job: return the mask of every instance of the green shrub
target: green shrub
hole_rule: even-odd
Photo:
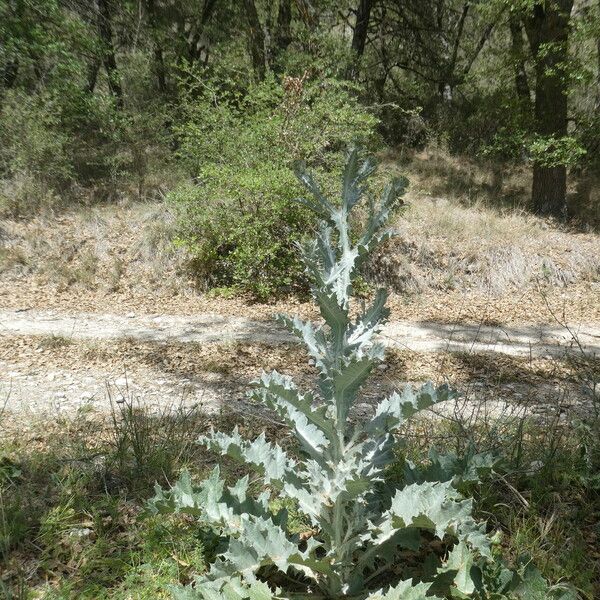
[[[35,179],[41,187],[56,191],[66,188],[73,179],[73,170],[68,137],[61,126],[60,111],[55,99],[48,95],[29,96],[19,93],[15,93],[7,95],[3,108],[3,115],[0,137],[0,176],[5,180],[15,177]]]
[[[84,84],[88,68],[87,61],[79,61],[71,57],[68,48],[56,48],[60,52],[44,86],[25,91],[16,87],[3,95],[0,115],[0,211],[10,216],[21,217],[30,216],[45,209],[53,209],[84,198],[114,199],[118,192],[134,189],[138,197],[145,197],[149,189],[172,179],[170,139],[167,126],[171,107],[152,92],[149,82],[153,68],[141,53],[132,53],[120,62],[120,71],[124,79],[124,106],[120,108],[112,95],[99,92],[90,93]]]
[[[286,170],[273,168],[268,165],[244,171],[229,167],[212,165],[205,168],[198,183],[179,187],[168,197],[178,211],[178,242],[187,247],[193,255],[192,268],[196,276],[209,287],[237,288],[251,293],[260,298],[265,298],[275,293],[295,289],[302,285],[303,273],[294,245],[310,227],[310,216],[292,200],[299,193],[295,182]]]
[[[247,89],[230,88],[222,82],[208,81],[186,93],[181,102],[180,122],[175,128],[179,144],[178,154],[192,176],[196,176],[207,163],[211,163],[249,168],[269,162],[279,166],[290,166],[293,160],[302,159],[312,166],[330,170],[339,168],[343,161],[343,151],[351,141],[371,149],[377,142],[375,131],[378,120],[360,105],[347,85],[335,80],[312,81],[305,78],[284,77],[281,81],[269,76],[264,82],[250,85]]]
[[[292,202],[300,191],[289,170],[292,160],[300,158],[315,166],[330,185],[330,172],[337,168],[343,157],[343,149],[354,139],[373,145],[376,141],[374,133],[376,119],[358,105],[342,83],[330,81],[320,83],[285,77],[281,83],[271,78],[244,91],[214,86],[210,82],[184,99],[182,121],[177,127],[180,160],[194,179],[170,193],[169,199],[177,214],[179,243],[187,247],[193,255],[191,266],[196,277],[207,287],[229,287],[264,298],[276,293],[302,289],[306,286],[294,246],[312,227],[314,220],[312,216]]]
[[[52,210],[62,203],[61,197],[68,192],[74,180],[73,151],[70,137],[62,125],[60,107],[57,99],[50,94],[41,94],[37,96],[27,96],[17,91],[6,95],[2,111],[2,125],[0,129],[0,214],[12,217],[27,217],[45,210]]]
[[[525,108],[512,94],[509,89],[490,90],[484,94],[469,96],[449,110],[441,111],[439,127],[440,131],[439,137],[445,141],[450,152],[457,154],[465,153],[477,157],[481,155],[503,162],[521,161],[524,150],[524,138],[531,125],[531,118]]]
[[[106,180],[109,172],[113,191],[133,192],[141,200],[154,190],[163,186],[168,187],[173,179],[180,180],[179,173],[174,168],[174,158],[171,146],[172,134],[168,125],[171,119],[172,106],[162,97],[156,95],[152,88],[153,68],[148,56],[141,52],[133,52],[120,60],[120,71],[123,82],[124,104],[123,109],[117,110],[113,100],[95,96],[89,101],[101,105],[97,108],[91,106],[87,112],[89,122],[84,139],[90,139],[88,163],[96,165],[95,180],[101,183]],[[98,123],[92,122],[96,114]]]

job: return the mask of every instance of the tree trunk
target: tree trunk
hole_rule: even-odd
[[[2,81],[2,87],[5,89],[11,89],[13,86],[17,77],[19,64],[18,59],[14,59],[8,61],[3,67],[0,72],[0,77]]]
[[[600,31],[597,35],[596,45],[597,53],[597,67],[596,90],[596,98],[595,105],[594,109],[597,115],[600,115]],[[600,0],[598,2],[598,9],[600,12]]]
[[[113,46],[111,0],[98,0],[99,17],[98,24],[100,37],[103,43],[103,63],[107,74],[109,89],[115,98],[117,106],[120,110],[123,106],[123,94],[118,70],[116,61],[114,45]]]
[[[93,94],[96,86],[98,74],[100,69],[101,63],[100,59],[95,59],[88,65],[87,74],[87,81],[86,90],[89,94]]]
[[[163,54],[162,48],[160,44],[156,43],[153,51],[154,59],[154,67],[155,73],[157,80],[157,84],[158,90],[161,94],[165,93],[167,89],[166,76],[166,71],[164,63]]]
[[[291,27],[292,17],[291,0],[280,0],[277,19],[277,29],[275,42],[276,46],[276,55],[278,55],[286,50],[292,41]]]
[[[216,8],[218,0],[205,0],[200,16],[193,29],[193,33],[189,36],[187,44],[188,59],[190,63],[195,63],[200,59],[203,51],[204,51],[208,57],[208,50],[201,42],[206,25],[212,16]],[[182,33],[185,29],[185,25],[182,22]]]
[[[596,136],[591,136],[586,141],[585,147],[587,152],[586,159],[583,164],[578,166],[575,173],[577,177],[576,186],[576,192],[574,198],[574,206],[569,205],[570,212],[573,207],[573,212],[577,217],[577,213],[584,214],[591,208],[592,193],[594,186],[594,172],[597,173],[600,162],[600,139]],[[592,118],[592,123],[591,128],[598,128],[600,125],[600,33],[596,41],[596,63],[597,67],[595,100]],[[600,11],[600,0],[596,9]]]
[[[266,64],[265,41],[264,33],[260,22],[254,0],[244,0],[244,4],[248,28],[248,43],[254,71],[258,79],[262,81],[266,73]]]
[[[314,30],[319,26],[319,15],[317,11],[310,0],[296,0],[296,3],[300,17],[307,27]]]
[[[525,23],[527,34],[535,61],[535,103],[534,112],[536,132],[539,136],[561,138],[567,134],[567,97],[568,85],[564,71],[564,66],[568,57],[568,41],[570,14],[574,0],[544,0],[535,4],[532,14],[526,18]],[[545,166],[542,161],[534,161],[533,171],[532,202],[534,212],[543,215],[550,215],[563,219],[566,215],[566,196],[567,174],[565,165]]]
[[[515,88],[517,96],[521,105],[526,111],[531,112],[531,100],[530,89],[525,64],[525,58],[522,31],[521,19],[512,13],[509,18],[509,26],[511,38],[511,49],[513,62],[514,74]]]
[[[534,162],[533,171],[532,198],[533,209],[536,214],[551,216],[561,219],[566,218],[566,198],[567,176],[565,165],[547,166]]]
[[[351,44],[352,54],[352,63],[348,75],[348,79],[355,80],[358,75],[361,60],[364,53],[367,37],[371,10],[375,0],[359,0],[358,5],[355,11],[356,20]]]
[[[166,77],[166,71],[164,62],[162,46],[160,42],[159,32],[157,24],[155,0],[146,0],[146,9],[148,17],[148,22],[151,32],[153,44],[154,70],[157,82],[157,86],[160,93],[165,93],[167,88]]]

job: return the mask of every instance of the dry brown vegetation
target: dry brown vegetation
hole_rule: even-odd
[[[381,173],[387,176],[390,171],[407,173],[411,181],[407,208],[395,222],[401,236],[390,242],[373,264],[374,277],[397,290],[391,301],[394,319],[485,322],[493,323],[553,321],[548,305],[553,312],[575,322],[600,321],[600,237],[594,232],[585,233],[526,213],[515,200],[512,207],[498,208],[500,195],[524,194],[527,187],[522,171],[508,171],[504,186],[494,192],[485,168],[439,153],[417,153],[404,163],[385,161]],[[188,255],[173,242],[174,226],[170,212],[162,203],[123,203],[119,205],[86,207],[24,221],[4,220],[0,225],[0,308],[53,308],[86,311],[192,314],[205,311],[270,319],[275,310],[272,304],[258,304],[242,297],[225,297],[198,293],[186,269]],[[278,303],[278,310],[312,314],[313,308],[292,298]],[[443,176],[454,168],[461,174],[456,179],[474,181],[472,190],[453,188]]]
[[[405,167],[411,181],[408,207],[396,224],[400,234],[383,251],[379,266],[385,279],[399,291],[422,291],[434,289],[459,289],[463,292],[477,290],[500,296],[540,285],[565,288],[582,283],[598,283],[600,279],[600,237],[595,233],[583,233],[573,228],[533,216],[524,209],[527,188],[522,170],[509,170],[504,176],[507,181],[489,181],[496,176],[470,161],[449,156],[445,153],[431,151],[413,155]],[[403,170],[396,165],[391,165],[391,171]]]

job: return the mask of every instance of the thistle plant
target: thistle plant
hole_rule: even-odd
[[[388,316],[386,290],[377,290],[371,305],[351,310],[352,288],[360,267],[375,247],[391,234],[384,229],[393,211],[400,206],[407,182],[403,177],[390,181],[378,202],[367,193],[365,182],[376,166],[371,159],[362,160],[356,150],[350,151],[343,175],[341,203],[327,201],[313,177],[300,165],[296,175],[312,196],[300,201],[317,214],[321,222],[317,236],[300,250],[323,322],[319,324],[279,315],[278,320],[304,343],[319,372],[317,391],[298,390],[291,378],[274,371],[255,382],[252,394],[285,421],[298,442],[299,457],[294,458],[262,434],[252,442],[243,438],[235,428],[231,433],[213,432],[199,440],[208,448],[238,460],[258,473],[264,490],[257,498],[250,493],[247,475],[230,488],[221,480],[218,465],[207,480],[195,486],[186,472],[170,491],[159,490],[151,505],[156,513],[184,512],[217,530],[224,544],[223,552],[193,586],[173,590],[176,599],[313,597],[330,598],[346,597],[409,600],[440,598],[434,594],[452,591],[454,597],[471,598],[476,586],[471,576],[474,559],[490,556],[490,545],[484,529],[472,517],[472,500],[463,498],[453,484],[453,474],[443,470],[441,459],[422,472],[407,462],[404,482],[394,488],[385,480],[386,467],[397,460],[398,430],[415,413],[456,396],[448,386],[406,387],[377,403],[372,417],[361,423],[351,417],[351,410],[373,368],[384,358],[384,347],[376,338]],[[309,520],[314,534],[307,539],[289,532],[287,510],[272,510],[273,495],[292,504]],[[351,211],[366,197],[366,218],[361,231],[351,232]],[[443,541],[446,554],[427,552],[434,539]],[[421,569],[401,562],[407,552],[420,559]]]

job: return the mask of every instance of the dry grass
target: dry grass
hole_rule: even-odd
[[[394,318],[448,320],[480,320],[483,312],[498,322],[551,321],[541,294],[531,291],[542,289],[554,306],[567,306],[569,319],[594,322],[598,317],[597,293],[600,288],[600,235],[585,233],[534,217],[524,209],[530,184],[528,171],[515,169],[505,173],[435,151],[410,156],[408,160],[385,159],[378,175],[382,181],[397,172],[409,176],[408,208],[395,223],[401,235],[383,248],[372,264],[373,277],[401,294],[393,300]],[[172,215],[160,201],[149,203],[125,203],[79,208],[56,215],[38,216],[27,222],[6,219],[0,223],[0,305],[7,307],[58,308],[62,310],[102,311],[189,314],[208,311],[266,319],[278,310],[311,316],[312,307],[298,304],[292,299],[274,306],[248,303],[245,298],[228,298],[199,295],[186,270],[187,253],[173,243],[175,226]]]
[[[443,149],[433,147],[421,152],[410,152],[395,166],[406,171],[411,181],[411,189],[423,195],[435,197],[446,197],[458,200],[464,205],[483,204],[496,208],[527,208],[531,186],[531,171],[527,166],[511,167],[492,162],[486,163],[462,156],[453,156]]]
[[[13,217],[13,218],[30,217],[36,214],[50,214],[57,209],[64,208],[65,203],[63,199],[42,182],[34,177],[19,172],[10,179],[0,179],[0,216]]]
[[[416,156],[404,169],[412,183],[409,195],[409,206],[396,223],[400,236],[388,244],[380,253],[375,265],[379,278],[389,282],[399,291],[420,291],[428,289],[482,289],[497,295],[539,284],[566,286],[582,282],[597,282],[600,278],[600,236],[592,233],[581,233],[529,214],[514,199],[523,197],[524,183],[523,174],[518,172],[506,176],[506,181],[489,182],[490,174],[472,164],[462,165],[455,159],[437,154]],[[459,181],[464,170],[464,187],[452,185],[453,177]],[[444,197],[436,196],[443,190]]]
[[[5,220],[2,224],[0,255],[0,272],[15,279],[36,278],[39,284],[60,289],[70,288],[92,290],[107,293],[136,288],[176,290],[186,286],[186,279],[181,275],[185,259],[184,252],[173,245],[173,218],[161,204],[131,204],[80,208],[59,216],[38,216],[27,222]]]

